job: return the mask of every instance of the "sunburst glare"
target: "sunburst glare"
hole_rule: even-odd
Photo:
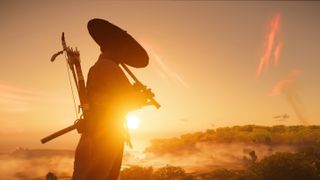
[[[127,114],[126,121],[127,119],[127,124],[128,128],[134,130],[132,129],[136,129],[138,128],[140,124],[140,120],[139,117],[138,117],[134,115],[129,114],[128,116]]]

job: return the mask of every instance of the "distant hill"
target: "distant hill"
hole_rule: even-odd
[[[70,150],[62,150],[40,149],[35,149],[19,148],[12,152],[12,153],[0,155],[0,179],[21,179],[25,180],[38,179],[44,179],[44,176],[49,172],[53,172],[59,177],[70,177],[73,171],[73,161],[74,151]]]
[[[11,157],[20,158],[39,158],[43,157],[48,158],[56,156],[67,157],[68,157],[72,158],[74,155],[74,151],[72,150],[67,150],[49,149],[31,149],[23,148],[19,148],[17,149],[11,153],[10,154]]]
[[[299,125],[295,126],[283,126],[285,125],[269,126],[243,125],[245,126],[241,126],[225,127],[214,129],[209,129],[203,132],[196,132],[192,133],[184,134],[179,137],[168,138],[164,139],[155,139],[151,140],[151,145],[145,149],[145,151],[156,155],[172,154],[177,155],[181,154],[182,151],[193,152],[197,152],[199,149],[197,145],[200,143],[205,144],[234,143],[242,143],[250,145],[263,145],[274,146],[279,145],[302,146],[314,143],[320,141],[320,126],[312,125],[314,126],[303,126]]]

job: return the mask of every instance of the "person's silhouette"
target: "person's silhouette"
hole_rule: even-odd
[[[88,74],[86,90],[90,108],[89,113],[89,119],[85,121],[84,126],[85,126],[75,153],[74,170],[72,180],[115,180],[118,178],[121,166],[125,137],[124,119],[128,111],[140,108],[148,104],[147,100],[141,92],[135,90],[120,67],[118,63],[125,63],[137,67],[145,67],[148,63],[148,56],[144,49],[127,33],[116,26],[102,19],[94,19],[89,21],[88,26],[89,33],[100,46],[101,52],[97,62],[91,67]]]

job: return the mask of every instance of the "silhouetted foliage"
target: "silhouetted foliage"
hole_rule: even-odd
[[[153,171],[151,167],[147,168],[137,167],[135,166],[124,170],[121,174],[122,179],[129,180],[141,179],[152,180],[228,180],[305,180],[320,180],[320,144],[315,144],[310,146],[306,147],[295,153],[289,152],[279,152],[264,158],[260,161],[255,163],[251,166],[244,170],[218,169],[213,170],[210,172],[200,172],[186,173],[184,169],[180,167],[170,166],[168,165]],[[254,156],[253,151],[250,156]]]
[[[49,172],[46,176],[46,180],[57,180],[57,176],[51,172]]]
[[[314,133],[318,133],[319,127],[315,126],[303,127],[305,126],[291,126],[287,127],[283,126],[276,126],[264,129],[260,127],[250,126],[238,126],[224,130],[220,129],[224,133],[216,131],[208,130],[204,133],[196,133],[194,137],[192,134],[185,135],[180,139],[189,139],[188,143],[191,144],[196,141],[190,140],[195,137],[198,139],[207,139],[203,138],[208,134],[211,136],[219,132],[224,138],[229,137],[236,137],[229,135],[225,136],[226,132],[230,133],[236,129],[245,132],[259,132],[266,131],[274,135],[274,133],[287,134],[292,134],[286,138],[290,138],[294,137],[296,133],[303,134],[304,140],[309,142],[306,145],[301,147],[295,152],[278,152],[260,159],[256,155],[255,151],[251,149],[246,149],[243,151],[247,154],[246,159],[247,164],[246,169],[240,170],[227,169],[228,167],[218,169],[206,170],[206,172],[196,172],[186,173],[184,169],[180,167],[172,166],[167,165],[154,171],[150,168],[141,168],[133,167],[131,171],[126,170],[126,173],[121,173],[127,177],[134,177],[129,175],[131,173],[135,174],[135,177],[148,177],[142,179],[151,180],[305,180],[320,180],[320,143],[313,140]],[[285,143],[285,138],[281,140]],[[148,173],[148,176],[143,175]]]
[[[300,153],[277,153],[273,155],[265,158],[258,163],[253,169],[261,180],[300,180],[305,179],[312,180],[319,179],[319,174],[315,165],[312,160],[306,159],[305,156]]]
[[[185,178],[186,176],[185,170],[183,168],[179,167],[171,166],[167,165],[167,166],[160,168],[156,171],[155,172],[153,176],[154,180],[181,180]]]
[[[152,153],[156,155],[171,154],[178,155],[183,153],[180,152],[185,152],[189,153],[198,151],[196,144],[199,143],[205,143],[209,144],[220,143],[228,143],[239,142],[249,144],[260,144],[271,145],[288,144],[293,145],[302,146],[319,142],[320,132],[320,126],[287,126],[279,125],[270,127],[266,126],[247,125],[241,126],[226,127],[214,129],[209,129],[204,132],[198,132],[186,134],[181,135],[179,138],[155,139],[151,141],[151,145],[144,151]]]
[[[146,180],[150,180],[152,179],[153,169],[152,167],[147,167],[133,166],[129,168],[125,168],[125,169],[121,171],[121,179],[124,180],[142,180],[140,179]]]
[[[145,167],[133,166],[129,168],[125,168],[121,173],[121,179],[124,180],[173,180],[186,180],[187,175],[184,169],[180,167],[177,167],[168,165],[160,168],[155,171],[154,172],[152,167]]]

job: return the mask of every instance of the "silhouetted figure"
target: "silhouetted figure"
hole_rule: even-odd
[[[56,176],[51,172],[49,172],[46,176],[46,180],[57,180],[57,176]]]
[[[135,67],[145,67],[148,63],[148,56],[144,49],[129,35],[124,31],[116,26],[102,19],[94,19],[88,22],[88,29],[90,34],[100,47],[101,53],[96,63],[89,70],[87,81],[87,94],[90,108],[89,113],[89,120],[85,122],[85,127],[75,153],[73,180],[116,180],[119,174],[121,165],[125,138],[124,118],[129,111],[137,109],[149,104],[144,95],[140,92],[134,89],[122,70],[119,66],[119,63],[125,63]]]
[[[250,167],[255,164],[258,158],[254,150],[248,149],[244,149],[244,152],[249,155],[249,159],[247,156],[243,156],[243,161],[245,164],[245,165]]]
[[[252,163],[255,163],[258,157],[257,156],[254,150],[252,150],[249,154],[249,155],[251,159]]]

